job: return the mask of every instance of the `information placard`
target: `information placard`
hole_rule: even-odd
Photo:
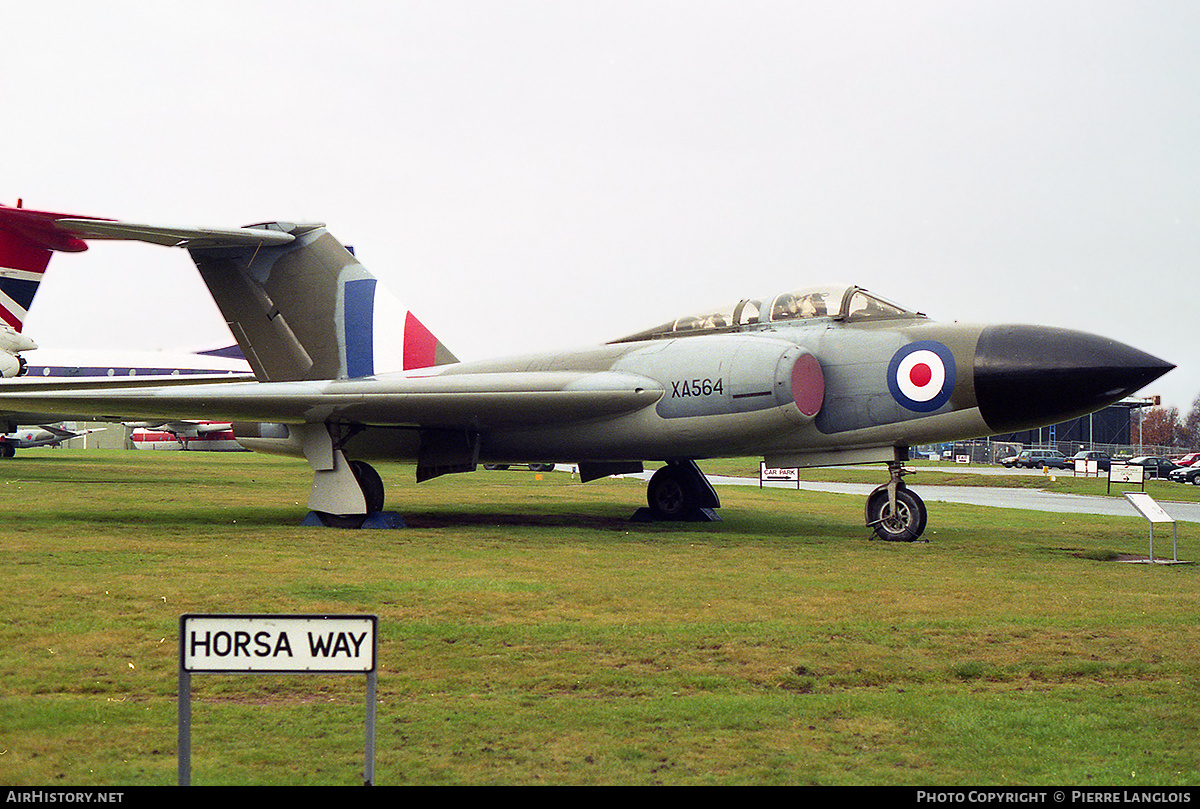
[[[1144,517],[1152,523],[1174,523],[1175,521],[1149,494],[1138,492],[1123,492],[1124,496],[1138,511]]]

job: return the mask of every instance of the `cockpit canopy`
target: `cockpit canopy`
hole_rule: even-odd
[[[685,316],[651,329],[612,342],[627,342],[714,332],[734,332],[766,327],[787,322],[827,320],[854,322],[904,318],[917,318],[925,316],[872,294],[856,286],[832,286],[807,288],[781,294],[773,298],[744,299],[732,305],[697,314]]]

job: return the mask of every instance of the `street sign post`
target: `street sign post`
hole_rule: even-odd
[[[192,614],[181,616],[179,641],[178,776],[180,786],[190,785],[191,674],[365,674],[367,679],[366,726],[364,781],[368,786],[374,781],[374,757],[376,690],[377,616],[351,615]]]

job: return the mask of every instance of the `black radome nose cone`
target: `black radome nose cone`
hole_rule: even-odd
[[[1056,423],[1098,410],[1140,389],[1176,366],[1114,340],[1087,333],[1058,328],[1016,325],[987,327],[981,334],[977,346],[975,364],[975,393],[982,417],[995,433],[1012,432]]]

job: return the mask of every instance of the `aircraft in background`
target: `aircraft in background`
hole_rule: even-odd
[[[130,439],[135,449],[209,451],[247,451],[237,440],[230,423],[226,422],[173,421],[160,423],[142,422],[128,422],[123,425],[131,429]]]
[[[34,341],[11,326],[7,323],[0,323],[0,378],[8,378],[21,375],[26,372],[27,360],[22,356],[21,352],[37,350],[38,346]],[[0,277],[0,287],[4,278]]]
[[[886,463],[889,478],[866,499],[866,524],[882,539],[911,541],[921,536],[928,518],[925,503],[904,483],[909,447],[1054,424],[1116,402],[1174,366],[1122,343],[1082,332],[1038,326],[941,323],[854,286],[812,288],[739,301],[591,348],[461,363],[408,311],[385,295],[373,276],[321,225],[274,222],[234,229],[176,228],[8,209],[6,220],[22,219],[29,249],[81,251],[89,238],[134,240],[187,249],[258,380],[219,384],[79,385],[17,378],[0,387],[0,408],[84,412],[100,417],[231,420],[243,446],[306,458],[313,472],[307,521],[330,525],[396,525],[383,514],[384,484],[368,459],[415,460],[417,482],[486,464],[573,463],[584,480],[641,470],[645,461],[664,462],[647,485],[648,515],[656,519],[711,517],[720,500],[695,462],[700,458],[761,456],[769,467]]]
[[[228,348],[194,352],[175,351],[84,349],[60,349],[38,348],[27,352],[19,358],[26,364],[22,376],[59,378],[100,377],[144,377],[194,375],[239,375],[247,377],[253,372],[235,345]]]
[[[24,232],[30,217],[23,215],[11,219],[7,214],[9,207],[0,205],[0,377],[12,377],[25,373],[25,362],[20,353],[37,349],[36,343],[21,333],[23,323],[51,256],[51,250],[30,242]],[[65,246],[64,242],[58,242],[58,246]]]
[[[91,428],[80,430],[73,425],[69,426],[64,424],[22,428],[18,431],[0,435],[0,457],[8,458],[14,455],[17,449],[24,449],[48,446],[56,446],[65,441],[93,433],[102,431],[107,428]]]
[[[173,379],[198,379],[211,384],[215,375],[223,379],[244,379],[252,376],[248,365],[239,355],[229,356],[229,349],[210,352],[184,353],[86,350],[62,351],[51,349],[36,349],[16,358],[21,364],[23,372],[41,379],[72,380],[73,384],[92,380],[96,378],[142,384],[157,377],[169,377]],[[0,412],[0,429],[7,430],[9,436],[23,435],[63,418],[78,421],[91,419],[90,414],[25,412]],[[17,450],[31,445],[10,440],[0,445],[0,458],[12,458]],[[0,366],[7,356],[0,347]],[[1,386],[8,380],[0,380]]]
[[[251,374],[250,367],[236,345],[196,352],[126,351],[78,349],[66,350],[41,348],[21,331],[55,249],[73,250],[72,241],[52,238],[44,223],[58,215],[25,209],[19,200],[16,208],[0,205],[0,378],[23,375],[58,377],[107,377],[215,374]],[[49,237],[54,245],[43,243]]]
[[[42,243],[49,235],[43,224],[50,213],[25,210],[19,200],[16,208],[0,205],[0,377],[8,378],[25,375],[47,378],[192,376],[242,378],[251,376],[250,367],[236,345],[196,352],[128,351],[41,348],[21,330],[47,269],[54,250]],[[0,412],[0,428],[12,435],[29,432],[44,424],[62,419],[63,415],[32,412]],[[0,457],[11,457],[22,444],[10,440],[0,451]],[[69,240],[53,240],[58,249],[72,249]],[[87,415],[65,414],[68,419],[83,420]]]

